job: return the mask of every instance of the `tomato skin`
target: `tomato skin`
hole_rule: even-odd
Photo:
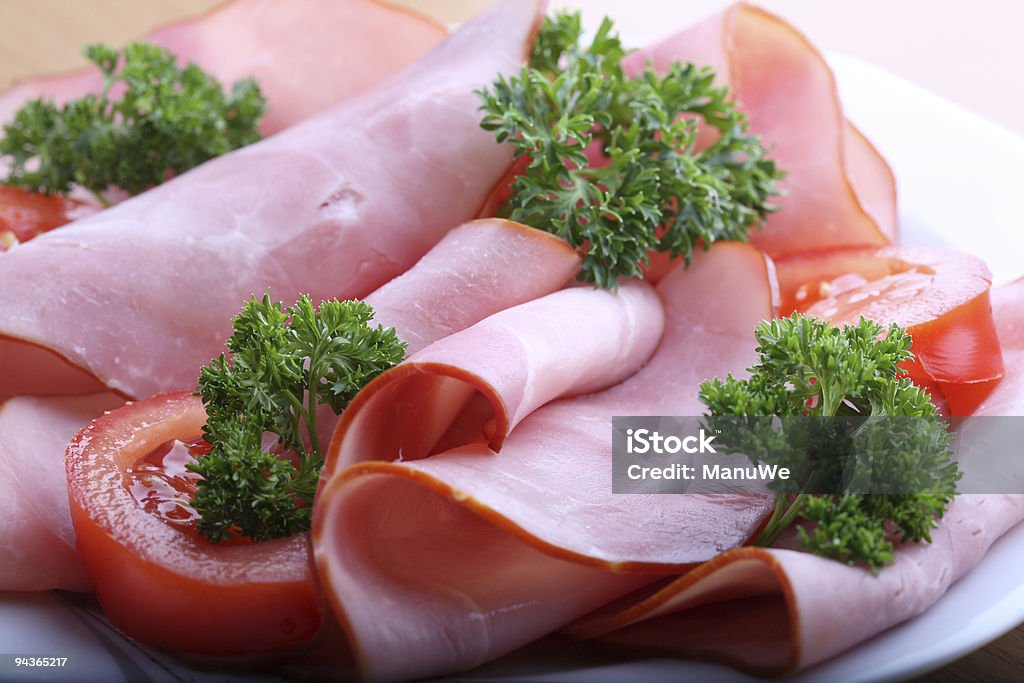
[[[803,255],[776,261],[785,316],[795,310],[840,323],[854,323],[863,315],[884,325],[896,323],[906,328],[913,340],[915,360],[903,366],[914,382],[944,397],[951,415],[968,415],[1002,377],[1004,369],[989,296],[991,279],[986,265],[976,257],[946,249],[892,246],[878,249],[836,250]]]
[[[193,534],[177,529],[142,509],[130,493],[127,469],[160,444],[172,439],[188,440],[199,436],[206,417],[200,399],[185,392],[160,395],[123,407],[101,417],[82,430],[69,445],[66,462],[72,519],[77,535],[77,551],[94,582],[98,597],[109,619],[126,634],[146,644],[177,651],[218,656],[234,656],[276,651],[306,645],[318,632],[324,619],[324,605],[315,579],[308,533],[258,544],[214,545]]]
[[[8,232],[19,242],[25,242],[40,234],[61,226],[97,211],[98,207],[70,198],[33,192],[16,187],[0,186],[0,234]],[[3,240],[0,240],[0,251],[3,251]]]

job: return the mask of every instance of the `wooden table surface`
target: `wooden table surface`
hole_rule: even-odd
[[[971,42],[970,31],[962,32],[964,6],[960,3],[930,3],[925,0],[862,0],[857,3],[813,3],[808,0],[766,0],[762,3],[791,19],[820,45],[828,49],[839,49],[880,64],[1024,135],[1024,102],[1016,70],[1024,61],[1024,43],[1015,35],[1024,16],[1024,4],[998,0],[975,0],[969,13],[990,20],[982,37]],[[116,45],[145,34],[148,29],[170,20],[196,14],[218,5],[220,0],[0,0],[0,89],[17,78],[74,68],[85,63],[79,52],[85,43],[100,41]],[[1024,625],[983,648],[918,680],[937,683],[1007,681],[1024,680]],[[395,4],[413,7],[446,22],[460,21],[492,0],[393,0]],[[689,18],[707,13],[707,8],[724,4],[725,0],[703,0],[689,3],[667,3],[676,26],[684,26]],[[576,1],[569,4],[592,6],[595,12],[616,6],[611,0]],[[893,37],[905,28],[916,39],[902,50]],[[863,39],[870,33],[875,40]],[[921,25],[912,24],[920,17]]]

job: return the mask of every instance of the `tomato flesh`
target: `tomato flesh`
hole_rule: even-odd
[[[856,249],[807,254],[776,261],[784,316],[796,310],[840,324],[855,324],[862,316],[887,326],[894,322],[907,329],[913,340],[915,360],[904,365],[915,383],[943,395],[954,415],[969,414],[1002,377],[1004,364],[993,320],[989,295],[992,280],[985,264],[975,257],[950,250],[918,247],[892,246],[875,249]]]
[[[95,420],[70,442],[66,461],[72,517],[77,537],[77,550],[96,587],[98,597],[111,623],[142,643],[183,652],[229,656],[276,651],[306,644],[316,635],[323,621],[324,606],[315,581],[308,533],[261,543],[216,545],[207,542],[189,527],[187,497],[194,480],[183,466],[189,454],[174,442],[190,442],[200,436],[206,416],[200,399],[187,393],[172,393],[129,404]]]
[[[0,251],[5,250],[14,244],[27,241],[43,233],[98,211],[98,207],[73,199],[56,195],[47,195],[9,186],[0,186]]]
[[[129,490],[135,500],[145,511],[158,517],[167,523],[189,532],[195,529],[194,524],[200,517],[191,504],[200,476],[187,468],[188,464],[195,461],[195,456],[190,452],[189,444],[176,439],[159,446],[127,470],[130,483]]]

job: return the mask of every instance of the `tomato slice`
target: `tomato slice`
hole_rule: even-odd
[[[111,622],[130,636],[146,644],[186,652],[220,656],[253,654],[295,647],[309,642],[319,630],[324,618],[324,605],[316,583],[308,533],[261,543],[215,545],[206,541],[191,528],[188,503],[193,475],[183,468],[182,447],[174,442],[190,442],[199,438],[207,416],[199,398],[183,392],[159,395],[118,409],[93,421],[70,442],[66,462],[72,518],[77,536],[77,550],[95,585],[100,602]]]
[[[14,244],[27,241],[40,234],[96,212],[100,208],[78,200],[56,195],[47,195],[9,186],[0,186],[0,251],[4,251]]]
[[[912,337],[915,360],[905,366],[912,379],[920,385],[943,394],[953,415],[968,415],[1003,376],[1003,362],[990,302],[991,276],[985,263],[974,256],[947,249],[900,246],[890,246],[877,249],[856,249],[804,254],[776,261],[784,316],[796,310],[841,324],[856,323],[862,316],[885,325],[896,323],[906,328]]]

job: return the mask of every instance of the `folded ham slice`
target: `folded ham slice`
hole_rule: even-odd
[[[580,258],[566,242],[550,234],[508,220],[486,219],[472,221],[452,230],[412,268],[366,297],[365,301],[374,307],[376,324],[394,327],[399,337],[407,342],[406,356],[416,356],[422,349],[504,310],[552,293],[561,288],[579,270]],[[330,443],[339,420],[328,409],[317,419],[322,443]],[[377,381],[359,393],[344,415],[359,413],[366,397],[374,393]],[[403,396],[403,405],[416,405],[410,397]],[[401,429],[401,424],[386,426],[384,430]]]
[[[64,453],[68,442],[82,426],[105,411],[120,405],[122,401],[112,394],[106,393],[87,396],[42,398],[34,397],[12,398],[0,406],[0,511],[0,590],[45,590],[55,588],[81,591],[90,590],[91,583],[75,552],[75,537],[70,518],[66,479],[64,473]]]
[[[788,194],[776,200],[783,210],[771,215],[764,230],[752,233],[752,242],[774,256],[804,251],[838,247],[883,245],[891,239],[896,231],[895,182],[884,160],[859,132],[845,121],[831,70],[816,49],[796,30],[775,15],[740,2],[709,19],[628,57],[629,70],[638,71],[649,61],[657,70],[666,70],[674,60],[715,67],[719,84],[728,86],[750,121],[751,129],[774,148],[771,155],[788,174],[782,186]]]
[[[499,219],[470,221],[452,230],[412,268],[364,298],[375,310],[375,321],[383,325],[396,327],[400,337],[407,343],[406,356],[414,354],[433,342],[462,330],[503,309],[530,301],[560,289],[579,270],[580,258],[566,242],[550,234],[515,222]]]
[[[234,0],[204,15],[157,28],[143,39],[170,49],[184,62],[194,62],[217,77],[226,86],[242,78],[255,77],[268,101],[268,112],[262,123],[263,134],[271,134],[307,118],[390,77],[421,56],[444,38],[446,30],[427,18],[372,0],[337,0],[327,3],[316,0],[292,0],[284,4],[273,0]],[[103,80],[96,69],[86,69],[64,74],[21,81],[0,95],[0,124],[8,121],[27,100],[42,96],[60,101],[100,90]]]
[[[41,378],[63,358],[119,392],[134,397],[193,386],[199,367],[221,351],[233,317],[245,297],[269,290],[276,299],[293,299],[305,291],[314,299],[362,297],[408,268],[452,227],[474,216],[489,189],[510,163],[510,152],[479,127],[478,100],[472,91],[517,68],[525,56],[540,16],[540,3],[506,1],[473,20],[427,56],[388,83],[274,137],[215,160],[113,208],[37,238],[4,254],[0,262],[0,338],[0,355],[8,366],[27,368]],[[21,393],[53,393],[61,388],[5,379],[0,386],[0,397]],[[33,344],[54,352],[45,364]]]
[[[751,334],[758,321],[772,315],[773,296],[768,264],[759,251],[745,245],[721,244],[696,257],[690,271],[676,270],[657,288],[667,310],[665,333],[653,358],[636,376],[604,392],[544,406],[519,423],[497,455],[481,442],[415,461],[360,463],[335,473],[320,492],[314,513],[314,548],[325,592],[350,637],[361,670],[372,680],[392,680],[424,676],[471,667],[522,645],[662,575],[694,565],[750,538],[768,510],[768,500],[749,496],[616,496],[611,493],[611,416],[641,414],[693,414],[701,408],[696,396],[699,381],[710,375],[741,372],[755,358]]]
[[[606,609],[574,625],[568,632],[577,637],[605,636],[607,641],[642,653],[709,658],[762,674],[778,675],[811,666],[926,610],[953,584],[980,561],[993,542],[1024,518],[1024,495],[963,495],[952,502],[930,544],[907,544],[896,549],[894,562],[875,576],[866,570],[793,550],[744,548],[729,551],[625,609]]]
[[[497,452],[510,431],[536,408],[560,396],[583,394],[613,385],[632,375],[648,359],[660,339],[665,320],[661,304],[650,285],[635,281],[623,284],[617,294],[584,287],[569,288],[496,314],[462,332],[440,339],[367,385],[343,416],[325,462],[325,478],[331,471],[362,460],[409,460],[428,456],[452,425],[459,425],[460,435],[449,441],[448,448],[480,440]]]

